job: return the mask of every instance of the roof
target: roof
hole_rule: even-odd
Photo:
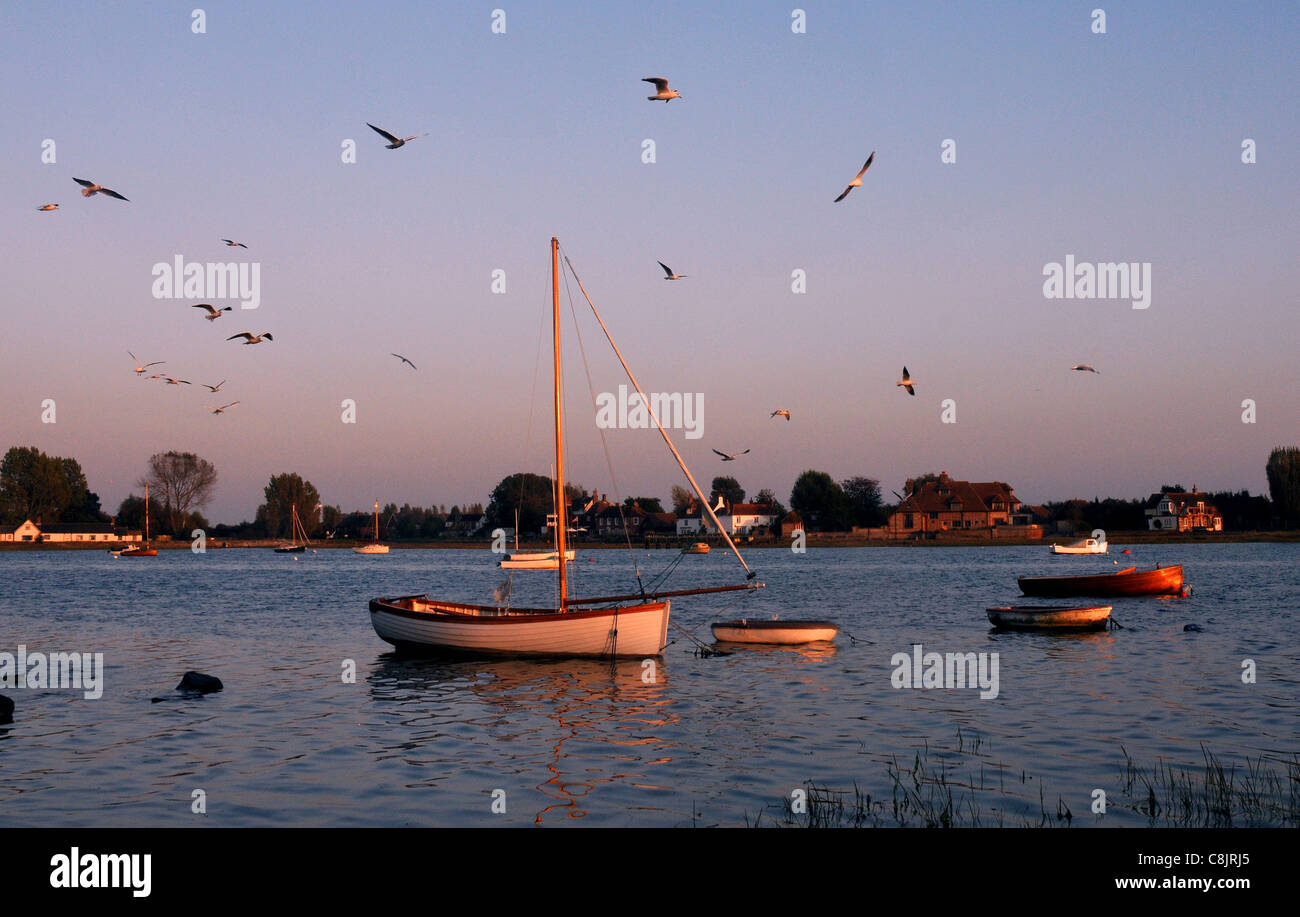
[[[105,533],[110,534],[114,532],[114,526],[110,523],[59,523],[39,527],[43,534],[64,534]]]
[[[734,503],[729,509],[725,511],[732,515],[774,515],[774,508],[770,505],[766,504],[746,503]]]
[[[907,496],[898,507],[898,511],[927,513],[934,512],[988,512],[993,501],[998,500],[1011,504],[1018,503],[1010,486],[1002,482],[971,482],[955,480],[942,475],[939,480],[926,482],[922,487]]]
[[[1162,492],[1151,495],[1146,502],[1147,508],[1153,509],[1166,498],[1173,504],[1176,514],[1181,514],[1188,504],[1205,503],[1205,511],[1218,514],[1218,510],[1210,501],[1211,495],[1201,492]]]

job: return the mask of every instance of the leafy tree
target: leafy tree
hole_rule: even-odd
[[[849,527],[852,516],[849,501],[841,487],[827,473],[808,469],[797,479],[791,494],[791,506],[805,522],[805,526],[823,531],[843,530]]]
[[[906,479],[902,496],[906,497],[918,490],[928,482],[937,482],[939,479],[939,473],[928,472],[912,478]]]
[[[674,511],[677,515],[682,516],[686,514],[690,505],[694,498],[694,494],[691,490],[680,485],[673,485],[671,489],[670,500]]]
[[[1169,485],[1161,485],[1160,492],[1181,493],[1185,493],[1186,489],[1181,484]]]
[[[865,527],[882,525],[885,520],[882,504],[882,497],[878,480],[863,476],[856,476],[843,481],[840,485],[849,505],[852,523],[857,526]]]
[[[734,477],[728,476],[717,476],[712,481],[712,490],[710,496],[710,505],[715,505],[719,496],[723,497],[729,505],[737,503],[743,503],[745,499],[745,491]]]
[[[115,526],[141,531],[144,529],[145,501],[144,497],[130,494],[120,504],[114,519]],[[156,534],[160,529],[163,523],[163,515],[161,507],[151,499],[149,503],[149,527],[152,534]]]
[[[551,477],[528,473],[516,473],[506,477],[492,490],[486,515],[488,527],[514,528],[516,524],[515,514],[518,509],[518,527],[521,532],[536,532],[545,527],[548,515],[554,513],[554,482]]]
[[[625,498],[624,503],[625,508],[631,509],[634,504],[639,504],[641,510],[647,513],[660,513],[664,512],[660,499],[658,498],[640,496],[638,497],[629,497]]]
[[[296,473],[284,473],[272,476],[264,491],[265,502],[257,511],[257,525],[268,537],[291,537],[292,521],[292,510],[296,507],[299,520],[309,536],[317,531],[320,525],[318,511],[321,505],[319,493],[315,487]]]
[[[787,513],[785,507],[770,488],[765,488],[760,490],[754,498],[754,502],[761,506],[770,507],[769,512],[775,517],[774,522],[779,528],[780,519]]]
[[[69,523],[101,523],[110,521],[108,515],[102,512],[99,495],[86,489],[81,500],[65,509],[61,516],[61,521]]]
[[[151,498],[159,501],[163,508],[167,527],[174,534],[185,529],[190,513],[210,503],[217,481],[216,466],[193,453],[169,451],[151,456],[146,473],[137,483],[142,487],[147,484],[151,489]]]
[[[1287,524],[1300,520],[1300,447],[1277,447],[1270,454],[1266,467],[1266,472],[1270,493],[1275,511]]]
[[[7,522],[20,523],[27,519],[38,520],[48,524],[56,522],[69,507],[82,505],[86,499],[87,486],[85,477],[78,462],[73,459],[47,455],[34,447],[11,447],[0,464],[0,510]]]

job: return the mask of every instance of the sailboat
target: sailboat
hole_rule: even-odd
[[[157,550],[150,548],[149,535],[149,491],[148,484],[145,484],[145,500],[146,504],[144,518],[144,541],[142,545],[137,547],[129,547],[117,552],[110,552],[120,557],[134,557],[157,556]]]
[[[305,553],[306,545],[310,544],[296,510],[296,504],[291,504],[291,542],[287,544],[283,543],[274,549],[276,553]],[[299,543],[298,538],[300,534],[303,543]]]
[[[516,508],[516,524],[515,528],[516,548],[514,552],[505,554],[499,564],[502,569],[511,570],[556,570],[559,566],[559,556],[558,549],[550,551],[524,551],[519,549],[519,513]],[[567,549],[565,556],[566,562],[574,562],[576,555],[575,549]]]
[[[373,542],[365,545],[357,546],[352,549],[354,553],[363,554],[389,554],[389,546],[380,543],[379,538],[379,524],[378,517],[379,505],[376,500],[375,507],[375,536]]]
[[[550,655],[611,657],[628,656],[643,657],[660,656],[666,645],[672,597],[762,588],[712,511],[695,480],[651,408],[650,413],[664,441],[748,576],[745,584],[598,597],[576,598],[568,596],[567,564],[557,562],[558,602],[554,608],[517,608],[506,605],[475,605],[429,598],[428,594],[374,598],[369,604],[372,625],[379,637],[402,651],[487,653],[514,656]],[[556,521],[556,556],[567,556],[567,511],[564,487],[563,412],[560,334],[558,240],[551,238],[552,307],[553,318]],[[644,405],[649,403],[575,273],[577,284]]]

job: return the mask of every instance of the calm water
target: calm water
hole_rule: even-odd
[[[766,550],[747,555],[769,587],[750,598],[707,596],[673,601],[673,619],[707,640],[712,616],[830,617],[863,642],[855,645],[843,634],[831,650],[761,649],[702,659],[679,629],[648,685],[640,663],[408,660],[394,655],[369,626],[369,597],[418,592],[485,603],[502,576],[484,551],[396,551],[383,558],[327,550],[294,558],[262,550],[170,551],[153,560],[118,560],[103,552],[0,553],[0,650],[103,652],[106,684],[102,699],[86,701],[78,691],[4,689],[17,705],[14,724],[0,728],[0,826],[373,825],[736,825],[780,813],[782,797],[808,783],[891,798],[890,762],[911,766],[919,752],[983,813],[984,822],[1038,820],[1041,793],[1052,813],[1060,796],[1084,825],[1093,787],[1105,788],[1113,801],[1104,825],[1143,825],[1147,819],[1117,804],[1124,747],[1141,767],[1166,762],[1200,772],[1203,744],[1227,763],[1262,757],[1281,769],[1300,749],[1300,657],[1295,636],[1300,552],[1298,545],[1137,546],[1130,558],[1050,558],[1045,547],[993,548]],[[1191,597],[1118,600],[1114,616],[1126,629],[1075,636],[991,633],[983,608],[1017,598],[1016,575],[1115,568],[1112,561],[1184,563]],[[918,643],[938,652],[998,652],[1000,695],[983,701],[974,690],[895,690],[889,657]],[[631,591],[625,550],[579,553],[578,594]],[[735,561],[717,553],[685,559],[667,589],[735,581]],[[187,668],[218,675],[227,687],[221,694],[183,700],[170,691]],[[516,604],[550,598],[550,573],[516,573]],[[664,568],[672,554],[637,552],[647,574]],[[1259,665],[1256,685],[1240,681],[1244,657]],[[190,813],[195,788],[207,793],[207,816]],[[506,791],[506,814],[490,813],[495,789]],[[343,660],[355,660],[356,683],[342,681]]]

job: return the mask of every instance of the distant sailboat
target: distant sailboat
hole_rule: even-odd
[[[145,489],[144,537],[144,543],[138,547],[131,547],[115,552],[110,552],[120,557],[140,557],[157,556],[157,550],[150,548],[149,533],[149,488],[147,483]]]
[[[557,562],[558,608],[533,608],[475,605],[432,599],[427,594],[376,598],[369,603],[372,624],[379,637],[403,651],[491,653],[514,656],[547,655],[613,657],[623,656],[642,657],[661,655],[667,641],[671,597],[762,588],[757,583],[646,593],[574,599],[568,595],[567,564]],[[552,306],[554,362],[556,529],[556,557],[568,556],[567,509],[564,488],[563,411],[560,334],[558,240],[551,239]],[[734,552],[735,546],[707,504],[707,500],[651,409],[657,428],[715,525]],[[586,299],[643,403],[648,402],[589,298]],[[735,551],[750,580],[755,575]]]
[[[375,505],[375,534],[373,542],[365,545],[357,546],[352,549],[354,553],[363,554],[389,554],[389,546],[380,543],[379,536],[379,527],[378,515],[379,505],[376,500]]]
[[[274,549],[276,553],[304,553],[310,542],[301,523],[296,510],[296,504],[291,504],[291,543],[282,543]],[[297,540],[301,534],[302,544]]]
[[[556,570],[559,566],[558,543],[555,550],[547,551],[524,551],[519,549],[519,512],[516,508],[516,524],[515,528],[516,548],[514,552],[505,554],[499,564],[502,569],[509,570]],[[566,562],[573,562],[576,557],[576,549],[568,549],[565,554]],[[552,479],[553,499],[556,499],[554,491],[555,483]],[[556,517],[558,520],[558,501]]]

